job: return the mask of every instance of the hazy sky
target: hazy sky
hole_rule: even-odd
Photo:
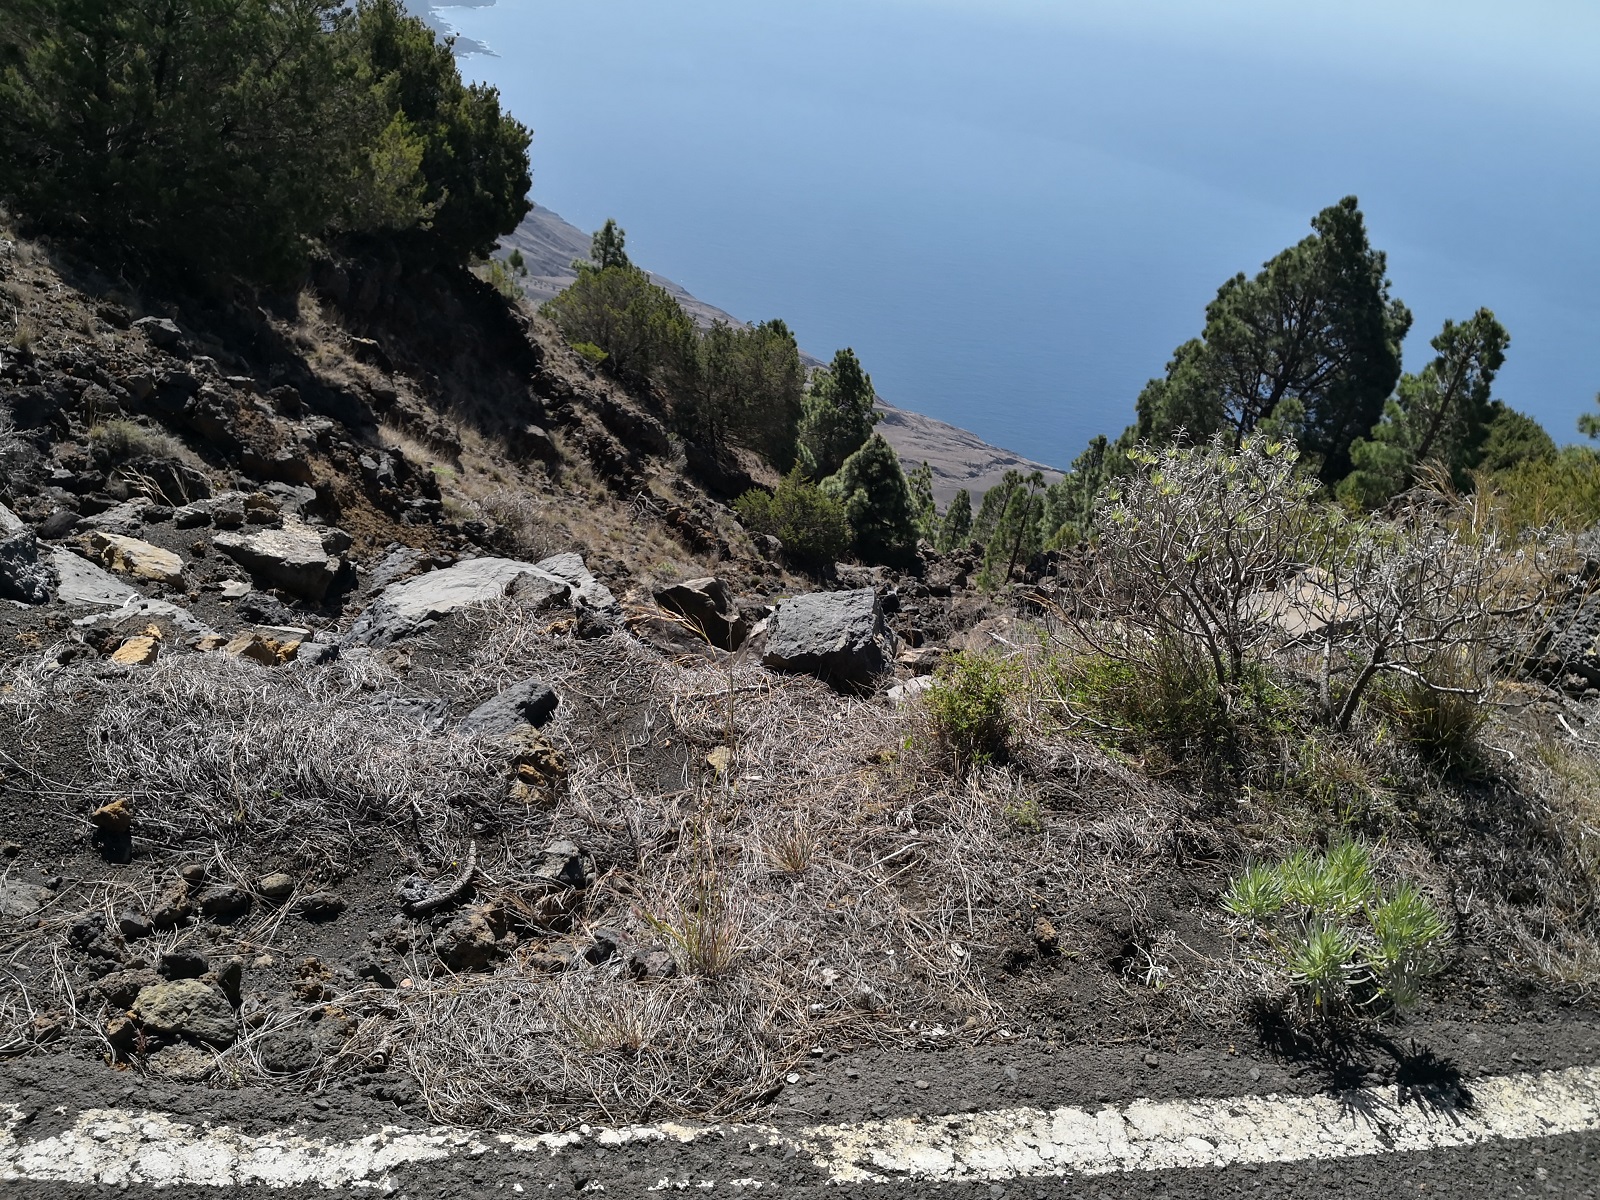
[[[884,394],[1031,455],[1064,464],[1094,432],[1114,433],[1130,418],[1133,398],[1178,343],[1198,332],[1216,285],[1305,235],[1311,215],[1349,192],[1360,196],[1375,244],[1388,252],[1396,291],[1418,315],[1406,365],[1420,368],[1442,320],[1492,306],[1514,338],[1497,394],[1540,417],[1562,441],[1600,386],[1600,154],[1600,3],[1307,3],[1156,0],[805,0],[503,0],[490,7],[442,9],[444,16],[499,55],[464,59],[464,69],[498,84],[510,108],[534,128],[535,198],[588,229],[612,214],[628,229],[634,257],[743,317],[785,316],[814,353],[853,344]]]

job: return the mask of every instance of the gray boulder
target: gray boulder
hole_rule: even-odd
[[[281,528],[264,528],[248,533],[218,533],[214,538],[215,546],[254,575],[277,587],[313,602],[322,600],[338,573],[343,561],[325,548],[323,531],[296,521],[286,521]]]
[[[536,679],[527,679],[511,686],[470,713],[461,723],[464,731],[498,737],[524,724],[540,728],[551,719],[559,703],[556,693],[545,683]]]
[[[145,986],[138,993],[131,1010],[133,1014],[146,1029],[159,1034],[188,1037],[215,1047],[231,1046],[237,1035],[237,1019],[227,999],[220,990],[203,980],[191,978]]]
[[[46,603],[52,599],[54,580],[49,565],[39,559],[37,540],[33,530],[5,506],[0,505],[0,598],[14,600],[29,604]]]
[[[537,564],[496,557],[471,559],[386,586],[344,637],[343,645],[386,645],[422,632],[444,616],[470,606],[486,603],[510,594],[525,604],[567,603],[580,598],[597,607],[616,607],[613,595],[588,572],[578,554],[562,554]]]
[[[56,547],[51,553],[51,564],[58,579],[57,596],[67,606],[102,609],[101,613],[74,619],[74,625],[83,628],[113,624],[136,616],[166,617],[183,630],[201,636],[212,632],[210,628],[193,616],[188,610],[164,601],[149,598],[97,565],[63,547]]]
[[[894,637],[886,628],[876,591],[865,588],[851,591],[800,595],[780,604],[769,621],[763,662],[768,668],[779,671],[812,674],[841,691],[867,691],[894,662]]]
[[[682,582],[657,591],[654,599],[662,609],[685,618],[714,646],[726,651],[735,651],[743,644],[749,633],[748,623],[734,608],[725,584],[718,578],[706,577]]]
[[[538,569],[568,583],[571,588],[574,603],[585,605],[601,612],[611,612],[617,608],[617,602],[612,592],[589,571],[582,557],[573,551],[552,556],[535,564]]]
[[[146,317],[132,322],[132,328],[143,331],[152,343],[162,349],[175,349],[181,345],[183,338],[181,329],[170,319],[155,317]]]

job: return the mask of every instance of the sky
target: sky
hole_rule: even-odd
[[[1600,387],[1600,154],[1600,4],[1549,0],[1307,4],[1157,0],[675,0],[501,0],[438,14],[492,52],[462,58],[464,72],[497,85],[508,108],[533,129],[534,198],[586,229],[614,215],[628,231],[632,257],[747,320],[782,315],[813,354],[853,345],[884,396],[1040,460],[1065,466],[1093,434],[1119,432],[1145,379],[1160,373],[1172,348],[1198,333],[1217,285],[1304,236],[1314,212],[1351,192],[1360,197],[1374,245],[1387,252],[1395,291],[1417,314],[1406,366],[1419,370],[1442,320],[1493,307],[1513,338],[1496,394],[1568,440]]]

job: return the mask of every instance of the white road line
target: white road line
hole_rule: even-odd
[[[577,1147],[716,1140],[729,1146],[798,1151],[836,1182],[977,1181],[1347,1157],[1449,1148],[1496,1140],[1525,1140],[1600,1130],[1600,1066],[1473,1080],[1463,1106],[1454,1097],[1370,1089],[1318,1097],[1250,1096],[1219,1100],[1137,1101],[1093,1110],[1020,1108],[924,1119],[912,1117],[784,1130],[764,1125],[704,1126],[660,1124],[523,1137],[446,1128],[411,1130],[387,1127],[354,1139],[319,1138],[297,1126],[260,1135],[185,1121],[166,1114],[109,1109],[85,1110],[65,1131],[30,1140],[22,1111],[0,1106],[0,1181],[167,1185],[389,1187],[395,1170],[410,1164],[494,1155],[508,1173]],[[763,1183],[747,1175],[736,1179],[661,1180],[656,1190],[755,1189]]]

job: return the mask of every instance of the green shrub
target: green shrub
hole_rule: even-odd
[[[1192,652],[1172,638],[1154,645],[1145,665],[1103,654],[1091,654],[1075,660],[1065,669],[1064,681],[1070,703],[1127,748],[1138,749],[1155,744],[1175,755],[1213,747],[1228,736],[1228,720],[1214,675]]]
[[[1441,690],[1406,676],[1383,688],[1376,697],[1379,709],[1390,717],[1406,740],[1431,763],[1446,772],[1470,770],[1478,761],[1478,738],[1490,715],[1482,696],[1485,672],[1476,668],[1471,655],[1457,654],[1436,656],[1427,673],[1431,683],[1458,690]]]
[[[573,343],[571,348],[590,364],[594,366],[598,366],[605,362],[609,357],[606,351],[592,342],[581,341]]]
[[[940,745],[961,770],[985,763],[1005,761],[1012,741],[1011,697],[1019,683],[1019,671],[1014,663],[987,655],[959,653],[942,665],[924,699]]]
[[[1479,502],[1502,533],[1509,537],[1552,526],[1573,533],[1583,532],[1600,520],[1600,453],[1588,446],[1567,446],[1554,457],[1535,456],[1503,470],[1479,473],[1475,478]]]
[[[130,420],[115,418],[95,425],[88,432],[89,443],[95,456],[113,464],[136,458],[175,459],[181,456],[181,447],[174,438],[162,431],[148,429]]]
[[[755,488],[738,498],[734,506],[741,523],[753,534],[767,534],[778,538],[787,553],[798,563],[816,566],[832,563],[848,551],[852,536],[845,508],[841,503],[805,479],[798,469],[782,479],[773,492]]]
[[[1235,878],[1221,900],[1224,908],[1251,928],[1267,948],[1267,959],[1318,1017],[1357,1010],[1382,999],[1398,1010],[1416,1003],[1421,983],[1441,968],[1440,947],[1449,931],[1446,920],[1412,883],[1404,880],[1386,895],[1381,892],[1366,845],[1343,839],[1319,855],[1303,849],[1273,865],[1254,864]]]
[[[659,385],[669,392],[681,391],[692,374],[697,336],[692,320],[673,296],[650,280],[645,272],[630,264],[602,267],[582,266],[576,280],[539,310],[558,326],[570,345],[589,344],[603,351],[611,368],[630,383]]]

